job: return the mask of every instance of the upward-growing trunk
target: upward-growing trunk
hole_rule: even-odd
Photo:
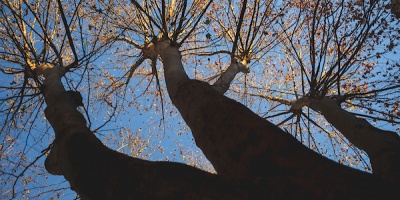
[[[166,83],[167,89],[170,96],[175,96],[179,85],[190,80],[185,71],[183,66],[181,62],[181,55],[178,49],[176,48],[170,47],[170,43],[165,41],[161,41],[157,43],[155,48],[157,52],[162,52],[162,62],[165,64],[173,67],[164,68],[164,75],[170,77],[170,78]],[[164,49],[168,48],[168,50]]]
[[[236,75],[240,72],[247,73],[249,72],[249,68],[246,62],[247,61],[243,61],[239,62],[235,60],[233,60],[230,65],[227,69],[227,70],[223,72],[219,78],[212,86],[213,88],[222,94],[224,94],[229,88],[231,83],[234,79]]]
[[[380,195],[396,195],[392,186],[388,185],[382,180],[375,176],[342,166],[319,155],[301,144],[291,136],[272,124],[258,116],[241,104],[226,97],[206,83],[200,81],[188,79],[182,65],[178,47],[169,46],[165,41],[155,46],[162,59],[165,72],[165,77],[170,97],[173,102],[190,128],[197,144],[211,162],[219,175],[227,177],[247,177],[258,181],[270,198],[283,199],[302,199],[311,198],[315,199],[340,198],[352,199],[376,197]],[[184,76],[177,78],[177,73]]]
[[[343,109],[333,100],[328,98],[318,99],[305,97],[294,103],[292,107],[294,109],[298,109],[304,106],[308,106],[312,109],[321,113],[327,121],[335,127],[339,131],[353,144],[367,153],[371,161],[371,164],[373,168],[373,173],[390,179],[400,180],[400,138],[396,133],[379,129],[373,126],[367,121],[365,119],[359,118]]]
[[[76,191],[82,199],[108,199],[112,200],[119,199],[251,199],[259,195],[261,190],[251,182],[243,179],[239,181],[222,178],[183,164],[168,162],[152,162],[130,157],[109,149],[102,144],[86,126],[85,118],[75,109],[82,104],[79,92],[65,91],[61,81],[64,71],[47,63],[46,65],[37,66],[36,73],[45,77],[42,94],[43,93],[47,106],[45,113],[55,132],[55,139],[49,155],[46,159],[45,166],[50,173],[56,175],[63,175],[70,184],[72,189]]]

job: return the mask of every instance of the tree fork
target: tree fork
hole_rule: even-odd
[[[387,181],[373,175],[338,164],[320,155],[304,146],[289,134],[283,131],[276,126],[257,115],[240,103],[226,97],[207,83],[196,80],[190,80],[187,76],[182,65],[178,48],[163,43],[155,46],[163,61],[168,92],[172,101],[179,111],[186,123],[190,127],[196,143],[213,165],[219,175],[231,177],[249,177],[259,181],[263,188],[272,192],[269,197],[278,199],[287,198],[293,199],[310,198],[320,199],[333,198],[369,198],[370,196],[381,197],[380,195],[395,195],[395,189]]]
[[[245,73],[249,73],[250,71],[247,61],[248,60],[237,61],[239,60],[232,59],[230,66],[224,71],[218,79],[212,86],[213,88],[222,94],[226,94],[225,93],[229,88],[231,83],[239,72]]]

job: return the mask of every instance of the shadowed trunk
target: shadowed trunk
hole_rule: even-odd
[[[77,107],[82,105],[82,98],[79,92],[65,91],[60,78],[66,73],[62,69],[48,64],[37,67],[36,73],[45,78],[42,90],[47,106],[45,113],[55,132],[55,139],[50,153],[45,162],[46,169],[52,174],[64,176],[74,190],[84,199],[257,199],[333,199],[400,198],[396,191],[397,185],[375,176],[342,166],[319,155],[301,144],[287,133],[261,118],[239,103],[226,97],[206,83],[189,79],[183,69],[178,48],[165,43],[159,51],[163,60],[168,90],[172,100],[191,129],[198,145],[216,168],[218,176],[179,163],[147,161],[130,157],[109,149],[102,144],[86,126],[86,119],[77,111]]]
[[[400,0],[391,0],[391,3],[386,7],[392,11],[390,12],[398,18],[400,18]]]
[[[373,173],[389,179],[400,180],[400,138],[396,133],[389,131],[385,131],[372,126],[369,122],[364,119],[356,117],[354,114],[348,112],[340,107],[337,102],[329,98],[317,99],[306,97],[304,97],[293,103],[292,110],[301,109],[304,105],[322,114],[326,120],[345,136],[350,142],[367,153],[371,161],[371,164],[373,168]]]
[[[167,87],[171,99],[190,128],[197,144],[216,169],[219,175],[231,177],[250,177],[258,181],[271,198],[293,198],[297,199],[312,198],[318,199],[335,198],[343,198],[350,199],[377,197],[388,195],[394,195],[395,190],[378,177],[343,166],[331,161],[307,148],[301,144],[289,134],[255,114],[240,103],[226,97],[206,83],[200,81],[188,79],[182,65],[179,51],[177,47],[170,46],[166,41],[157,43],[156,48],[161,57],[163,62]],[[180,73],[184,77],[177,77]]]
[[[251,182],[243,179],[239,181],[224,179],[220,177],[183,164],[168,162],[152,162],[130,157],[109,149],[102,144],[86,126],[86,119],[75,109],[83,103],[79,92],[65,91],[60,78],[66,73],[59,68],[47,64],[39,66],[36,70],[38,75],[43,74],[45,78],[43,92],[47,105],[45,113],[54,130],[56,136],[50,154],[46,159],[45,166],[50,173],[56,175],[63,175],[70,184],[72,189],[76,191],[82,199],[200,199],[243,199],[254,198],[260,195],[260,190]]]

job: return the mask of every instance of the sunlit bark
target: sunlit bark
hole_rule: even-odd
[[[236,75],[240,72],[244,73],[248,73],[249,71],[249,66],[248,66],[246,61],[241,61],[241,62],[234,60],[236,61],[231,61],[231,63],[227,70],[223,72],[216,82],[212,85],[213,88],[222,94],[224,94],[229,88],[231,83],[234,79]]]

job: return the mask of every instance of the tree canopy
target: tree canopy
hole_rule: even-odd
[[[95,172],[106,174],[110,170],[123,171],[132,166],[142,166],[130,175],[122,174],[100,179],[115,183],[116,193],[130,190],[117,184],[121,177],[133,177],[141,170],[146,173],[179,175],[174,168],[202,183],[211,185],[219,182],[222,186],[206,193],[196,189],[199,185],[187,184],[188,179],[174,180],[171,188],[167,187],[170,176],[160,176],[156,185],[146,183],[141,187],[168,188],[162,195],[169,195],[183,188],[191,195],[204,195],[212,198],[228,188],[237,188],[237,194],[227,192],[225,198],[249,196],[249,192],[259,195],[258,187],[271,187],[270,183],[261,184],[254,174],[266,170],[251,168],[256,161],[265,166],[288,159],[288,163],[304,157],[314,163],[314,154],[302,153],[292,157],[285,157],[285,146],[301,149],[293,138],[308,148],[338,163],[374,174],[374,180],[398,181],[400,174],[399,104],[400,84],[399,44],[400,30],[396,1],[324,0],[303,1],[251,0],[237,1],[135,0],[59,0],[55,1],[5,0],[1,2],[0,19],[0,81],[0,157],[1,195],[4,199],[21,198],[79,198],[70,187],[81,195],[90,190],[82,187],[67,167],[60,169],[60,163],[67,162],[60,155],[70,158],[76,165],[86,168],[80,162],[99,166],[89,177],[96,177]],[[286,139],[276,139],[277,157],[266,161],[263,156],[269,147],[258,147],[257,140],[272,145],[267,136],[259,136],[258,130],[268,132],[275,131],[284,134]],[[186,163],[206,172],[175,163],[148,164],[140,159]],[[99,163],[82,160],[94,155],[105,158]],[[320,184],[310,173],[310,187]],[[307,196],[309,191],[304,186],[298,194]],[[364,176],[354,172],[354,179],[364,180]],[[332,166],[326,161],[318,161],[324,167]],[[282,189],[277,186],[269,189],[272,193]],[[79,130],[89,136],[73,135]],[[371,179],[365,178],[365,183],[358,183],[361,188]],[[117,163],[115,168],[99,167],[109,165]],[[182,69],[173,68],[177,63],[181,63]],[[248,161],[254,155],[260,156],[254,161]],[[148,172],[144,166],[155,166]],[[219,139],[218,132],[227,133]],[[101,143],[113,150],[105,150]],[[238,174],[237,180],[228,179]],[[345,184],[340,191],[347,191]],[[187,82],[196,79],[203,82]],[[128,156],[141,160],[129,160]],[[284,179],[294,184],[295,180]],[[280,170],[272,167],[268,171]],[[138,178],[145,183],[147,179]],[[350,185],[358,182],[348,181]]]

